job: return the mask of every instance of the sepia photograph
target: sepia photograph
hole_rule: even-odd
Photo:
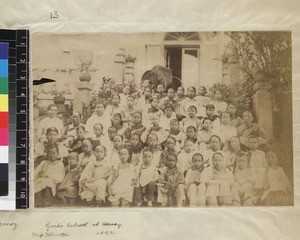
[[[31,37],[33,93],[33,124],[34,138],[31,144],[34,154],[34,204],[38,208],[139,207],[233,207],[294,206],[292,103],[292,50],[291,31],[248,31],[238,32],[226,31],[222,32],[171,32],[72,34],[35,34]]]

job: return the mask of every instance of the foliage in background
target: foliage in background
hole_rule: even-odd
[[[233,103],[237,108],[237,113],[235,113],[239,116],[242,116],[242,113],[246,110],[251,108],[252,101],[251,100],[251,96],[247,97],[248,93],[242,91],[244,90],[240,87],[243,85],[237,84],[231,85],[227,85],[223,83],[216,83],[210,88],[209,89],[209,94],[212,99],[214,99],[214,95],[217,91],[221,91],[223,95],[223,101],[227,102],[228,103]],[[240,99],[243,99],[243,102],[240,102]],[[238,94],[242,94],[244,96],[242,96]]]
[[[40,89],[39,87],[39,90],[36,90],[36,98],[38,94],[47,94],[47,95],[49,94],[53,96],[61,96],[67,93],[69,93],[69,91],[60,88],[57,83],[52,83],[50,84],[42,85]]]
[[[130,88],[130,93],[128,94],[133,94],[137,93],[137,87],[134,81],[124,84],[116,84],[114,80],[114,79],[107,77],[103,77],[102,80],[102,85],[100,89],[97,93],[96,97],[93,98],[90,104],[90,106],[84,106],[85,111],[90,112],[88,111],[92,111],[95,107],[98,101],[103,101],[106,106],[110,104],[114,93],[122,94],[120,93],[122,93],[125,86],[129,86]]]
[[[233,90],[227,85],[222,83],[216,83],[209,89],[212,95],[211,96],[212,99],[214,99],[214,95],[216,92],[217,91],[221,91],[223,95],[223,100],[226,102],[232,102],[232,98],[234,94]]]
[[[255,79],[255,75],[259,70],[267,75],[270,81],[272,88],[274,109],[279,109],[283,107],[281,101],[281,95],[291,91],[291,42],[291,36],[290,32],[224,32],[231,39],[227,46],[227,53],[232,54],[237,56],[239,68],[243,75],[241,83],[235,86],[237,93],[237,102],[241,105],[247,107],[253,93],[252,87]],[[224,56],[222,60],[226,61],[226,56]]]

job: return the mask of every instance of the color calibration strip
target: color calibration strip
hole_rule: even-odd
[[[8,132],[8,139],[9,179],[9,199],[12,195],[14,202],[15,209],[25,209],[29,207],[29,86],[29,30],[14,30],[0,29],[0,42],[3,42],[9,45],[8,52]],[[1,125],[3,122],[1,116]]]
[[[0,42],[0,196],[8,196],[8,185],[9,181],[8,177],[9,155],[9,128],[8,123],[9,117],[8,108],[9,104],[8,95],[8,58],[9,44],[5,42]]]

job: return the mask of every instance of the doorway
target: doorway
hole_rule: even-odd
[[[200,49],[198,45],[197,47],[191,46],[165,46],[165,53],[166,67],[171,69],[173,77],[177,77],[177,78],[181,79],[183,88],[187,88],[193,86],[197,88],[199,87],[199,65],[200,67],[199,61],[200,57],[199,52]]]

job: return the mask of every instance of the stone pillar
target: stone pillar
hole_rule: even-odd
[[[91,95],[90,93],[93,87],[93,83],[92,85],[89,81],[84,81],[80,80],[80,81],[75,83],[75,88],[76,86],[77,90],[74,95],[74,110],[72,111],[76,111],[82,113],[82,110],[83,104],[87,106],[90,104],[91,100]]]
[[[124,84],[128,84],[130,82],[134,81],[134,62],[127,62],[125,63],[124,76]]]
[[[258,123],[266,133],[268,139],[273,138],[273,107],[272,100],[271,87],[270,80],[266,74],[262,72],[258,72],[255,78],[255,82],[253,86],[254,95],[253,96],[253,106],[257,116],[257,121]]]
[[[238,83],[240,80],[240,71],[238,67],[238,60],[236,56],[234,55],[230,55],[228,59],[228,65],[229,63],[228,68],[230,79],[230,83],[233,84]]]
[[[115,81],[116,84],[122,84],[124,79],[124,72],[125,54],[125,49],[119,49],[115,56],[114,61],[114,70],[112,74],[113,74],[112,76]]]

